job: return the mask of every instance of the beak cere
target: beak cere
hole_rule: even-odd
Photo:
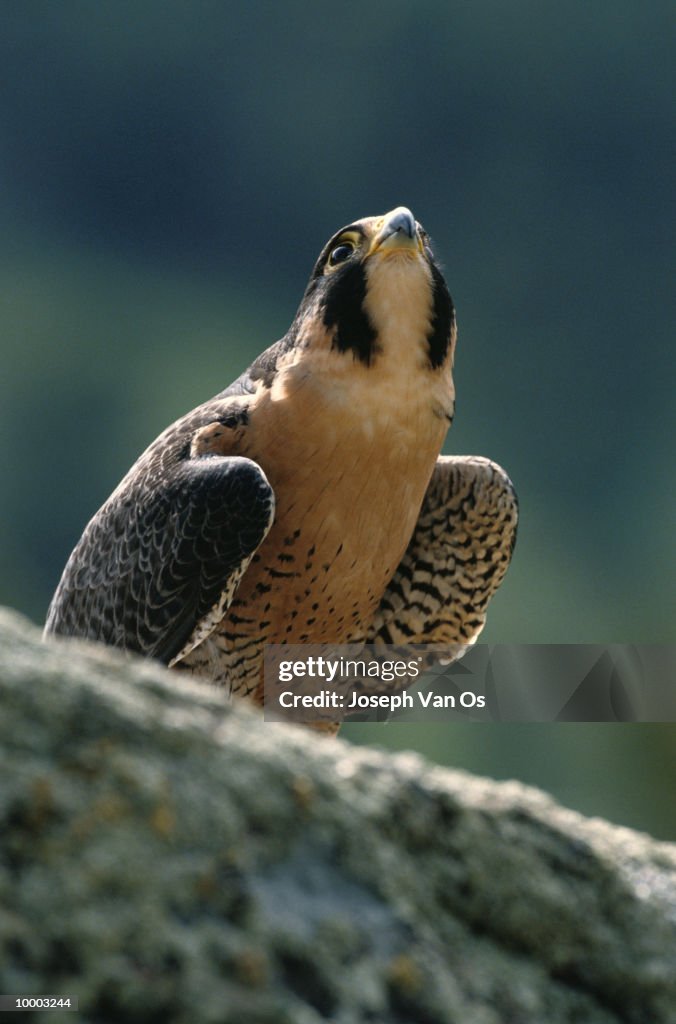
[[[397,207],[384,216],[380,229],[374,239],[370,250],[369,255],[382,250],[389,252],[400,250],[421,251],[422,247],[421,241],[418,235],[415,218],[409,209],[405,207]]]

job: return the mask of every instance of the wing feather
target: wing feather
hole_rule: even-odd
[[[502,581],[509,565],[516,537],[518,506],[513,485],[502,467],[486,458],[441,456],[438,460],[425,496],[415,531],[404,556],[386,590],[372,627],[369,643],[436,643],[463,648],[476,640],[485,623],[487,606]]]
[[[212,630],[224,613],[249,562],[271,526],[274,515],[274,493],[261,468],[249,458],[209,455],[157,466],[151,472],[131,474],[91,520],[69,560],[48,612],[45,632],[89,638],[172,663],[184,656]]]

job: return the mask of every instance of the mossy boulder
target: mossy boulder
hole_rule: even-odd
[[[417,756],[385,754],[322,738],[300,727],[269,724],[242,706],[230,707],[220,692],[142,661],[82,643],[43,641],[33,625],[6,611],[0,618],[0,992],[77,995],[81,1022],[184,1022],[194,1024],[560,1024],[668,1024],[676,1020],[676,847],[564,810],[542,793],[516,784],[499,784],[435,767]],[[32,1014],[33,1020],[74,1021],[73,1013]]]

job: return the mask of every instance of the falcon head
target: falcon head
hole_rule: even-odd
[[[338,231],[325,246],[316,263],[294,320],[286,335],[258,357],[234,387],[236,391],[271,391],[274,402],[304,391],[314,388],[316,404],[332,396],[342,405],[365,406],[384,421],[407,408],[410,412],[412,395],[417,392],[447,424],[452,419],[454,403],[452,375],[456,330],[454,307],[442,273],[432,251],[429,236],[406,207],[398,207],[388,213],[355,221]]]
[[[429,236],[407,207],[398,207],[384,215],[361,219],[339,230],[325,246],[316,263],[292,329],[295,344],[302,346],[326,346],[367,366],[376,365],[381,357],[401,358],[413,351],[433,370],[451,361],[456,332],[454,307],[443,276],[432,252]]]

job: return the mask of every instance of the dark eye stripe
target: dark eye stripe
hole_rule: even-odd
[[[429,356],[431,367],[436,368],[442,365],[447,355],[451,332],[455,317],[455,312],[452,300],[443,276],[433,261],[429,260],[433,283],[433,308],[430,331],[427,339],[429,347]]]
[[[364,268],[360,263],[356,262],[339,269],[335,274],[326,279],[328,286],[324,297],[323,322],[327,328],[336,327],[332,346],[340,352],[352,351],[355,357],[369,366],[375,349],[376,332],[363,307],[366,291],[366,282]]]

